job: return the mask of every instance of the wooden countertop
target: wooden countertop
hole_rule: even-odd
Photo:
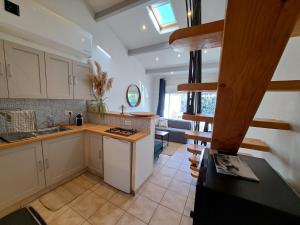
[[[72,129],[70,130],[64,131],[50,134],[40,135],[39,136],[25,139],[15,142],[12,143],[0,142],[0,150],[4,149],[18,146],[31,143],[37,142],[39,141],[52,139],[69,135],[81,132],[90,132],[105,136],[107,136],[118,139],[123,140],[130,142],[135,142],[149,135],[147,132],[137,132],[136,134],[129,136],[123,136],[115,134],[105,132],[105,131],[116,126],[103,125],[87,123],[82,126],[78,126],[74,125],[70,126],[63,126]]]

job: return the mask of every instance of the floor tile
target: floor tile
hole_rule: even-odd
[[[67,189],[69,191],[76,196],[78,196],[86,191],[88,189],[86,189],[79,185],[75,182],[73,181],[71,181],[67,183],[62,186]]]
[[[165,194],[160,204],[169,208],[181,214],[183,213],[185,206],[185,202],[186,204],[187,197],[184,196],[172,191],[168,190]]]
[[[172,210],[160,205],[155,212],[149,224],[152,225],[178,225],[180,224],[181,216],[180,214]]]
[[[86,174],[84,174],[74,179],[74,182],[78,184],[83,187],[83,188],[88,189],[92,187],[98,183],[96,179],[96,177],[95,179],[92,175]]]
[[[180,225],[193,225],[193,219],[191,217],[183,216],[182,217]]]
[[[188,197],[185,205],[184,211],[184,215],[186,216],[190,216],[190,212],[194,210],[194,205],[195,201],[193,197]]]
[[[164,165],[167,167],[172,168],[177,170],[181,165],[181,163],[180,162],[172,161],[168,160],[166,164]]]
[[[177,172],[174,178],[175,179],[186,183],[189,184],[192,182],[192,177],[190,171],[188,173],[181,171],[177,171]]]
[[[42,204],[41,207],[37,208],[37,209],[35,208],[37,211],[45,221],[48,224],[54,219],[58,217],[62,214],[67,210],[68,210],[68,207],[66,206],[63,207],[57,211],[51,211],[43,206]]]
[[[40,201],[44,206],[52,211],[56,211],[63,207],[64,206],[68,203],[65,199],[56,192],[55,191],[51,191],[49,192],[41,197],[40,196]]]
[[[113,195],[117,192],[117,190],[113,188],[108,185],[104,184],[98,184],[91,188],[92,192],[93,191],[98,195],[103,198],[107,200],[111,199]]]
[[[158,185],[164,188],[168,188],[170,183],[171,183],[172,179],[172,178],[167,176],[161,175],[156,175],[152,176],[149,180],[150,182]]]
[[[165,166],[160,170],[159,174],[162,175],[168,176],[170,177],[174,177],[174,176],[176,173],[177,169],[171,168]]]
[[[85,221],[83,217],[82,217],[72,210],[73,209],[68,208],[64,213],[52,220],[49,224],[50,225],[81,225]]]
[[[146,223],[148,223],[150,220],[154,212],[158,205],[158,204],[153,201],[142,196],[139,196],[137,200],[132,204],[128,210],[128,212],[141,220]]]
[[[117,192],[109,201],[113,204],[122,209],[126,211],[130,206],[137,198],[137,196],[132,196],[132,195],[120,192]]]
[[[55,192],[59,194],[60,196],[66,200],[66,203],[68,203],[74,200],[77,196],[78,195],[76,195],[69,190],[63,186],[59,186],[59,187],[55,189]]]
[[[91,224],[96,225],[115,225],[120,218],[125,212],[125,211],[115,206],[111,203],[107,202],[106,204],[96,211],[97,212],[88,219],[88,220]]]
[[[116,225],[147,225],[135,217],[127,213],[125,213],[121,218]]]
[[[188,196],[190,187],[190,185],[181,181],[180,181],[173,179],[169,187],[169,190],[171,190],[179,194],[186,196]]]
[[[147,182],[147,183],[144,189],[141,194],[141,195],[150,199],[158,203],[160,202],[163,197],[163,196],[166,191],[166,189],[150,182]]]
[[[86,221],[81,225],[93,225],[87,221]]]
[[[87,219],[91,216],[101,207],[108,201],[100,197],[94,193],[90,191],[88,191],[82,195],[75,200],[70,204],[70,207],[83,217],[86,219]]]

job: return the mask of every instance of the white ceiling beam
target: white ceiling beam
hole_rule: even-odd
[[[145,3],[151,0],[125,0],[112,6],[108,8],[101,11],[95,13],[95,15],[94,19],[98,22],[102,20],[106,19],[110,17],[118,14],[124,11],[128,10],[137,6]]]
[[[189,65],[182,65],[180,66],[166,67],[162,68],[148,69],[145,70],[147,75],[160,75],[173,72],[175,73],[178,72],[188,72],[189,70]],[[204,63],[202,66],[202,68],[203,70],[216,69],[218,68],[219,64],[218,62],[210,62],[208,63]]]
[[[128,52],[128,56],[133,56],[147,53],[152,52],[160,51],[161,50],[170,49],[170,46],[168,42],[162,42],[164,43],[160,43],[151,45],[138,48],[134,49],[129,49]]]

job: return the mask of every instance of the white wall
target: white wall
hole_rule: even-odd
[[[246,152],[257,156],[264,157],[271,165],[283,177],[300,193],[300,92],[279,92],[277,93],[267,92],[255,117],[281,119],[290,122],[293,128],[293,131],[285,131],[257,128],[251,128],[248,130],[247,137],[259,138],[265,141],[272,149],[272,153],[261,153],[247,150]],[[300,38],[291,38],[274,75],[273,80],[300,80],[300,67],[299,63],[300,49]]]
[[[121,42],[111,30],[108,25],[103,22],[96,23],[93,18],[91,11],[84,1],[80,0],[37,0],[35,1],[45,6],[56,13],[74,22],[92,34],[94,39],[93,58],[100,63],[104,71],[108,72],[109,77],[114,77],[113,88],[107,96],[108,98],[106,102],[110,111],[120,111],[119,106],[123,104],[127,105],[125,97],[127,86],[132,83],[138,84],[142,89],[142,101],[139,107],[130,109],[128,106],[126,110],[137,111],[147,111],[150,109],[151,93],[152,87],[151,89],[152,81],[145,73],[143,66],[133,57],[127,57],[127,50]],[[113,57],[109,59],[95,47],[99,45],[109,53]],[[66,55],[55,51],[55,54]],[[21,44],[25,44],[28,45],[28,41]]]

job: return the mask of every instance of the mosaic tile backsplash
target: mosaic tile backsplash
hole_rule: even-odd
[[[65,115],[65,110],[72,111],[73,113],[71,120],[71,123],[74,124],[75,122],[75,117],[78,113],[82,113],[86,120],[86,101],[82,100],[59,100],[37,99],[0,99],[0,109],[27,109],[36,111],[37,123],[38,127],[41,128],[47,127],[47,120],[50,115],[52,115],[54,119],[55,124],[68,124],[69,120],[68,116]],[[3,117],[0,116],[0,133],[5,132],[5,129]]]

